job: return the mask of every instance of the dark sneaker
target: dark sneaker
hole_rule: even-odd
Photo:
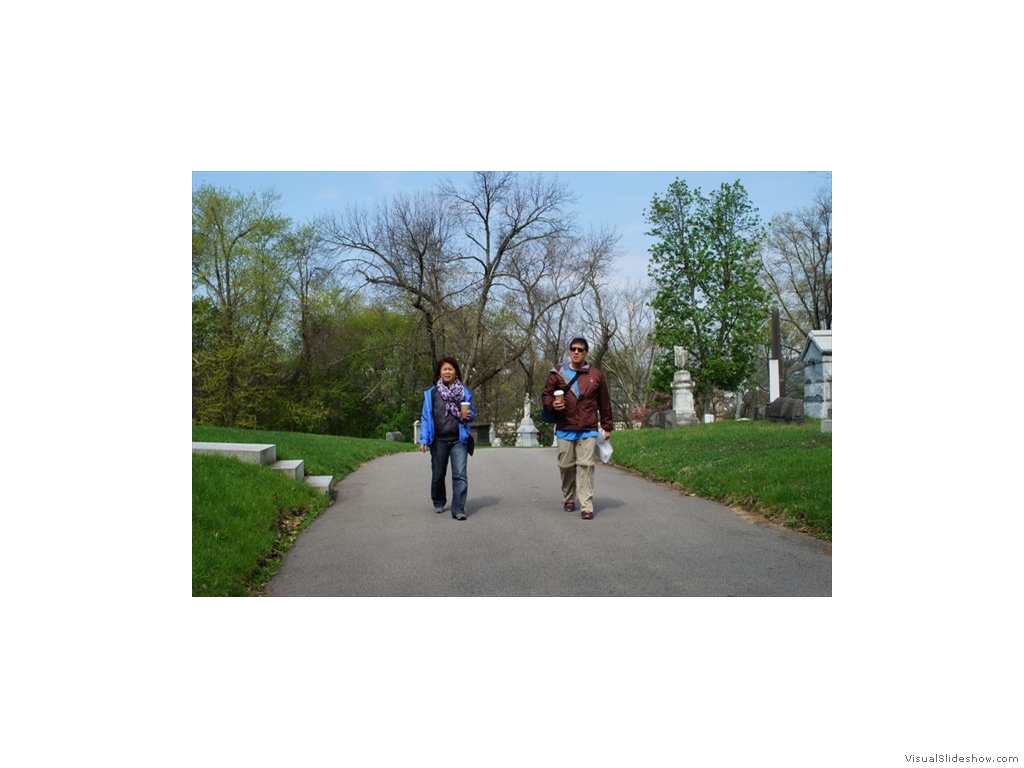
[[[453,514],[454,519],[459,521],[463,521],[467,519],[467,517],[465,513],[461,513],[457,514]]]
[[[584,520],[589,520],[593,519],[593,510],[581,510],[581,518]]]
[[[576,508],[574,503],[576,502],[570,501],[563,504],[563,510],[566,512],[574,512]]]

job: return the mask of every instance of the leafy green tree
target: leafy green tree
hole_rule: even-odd
[[[649,273],[655,283],[655,339],[666,351],[659,361],[653,387],[667,390],[672,377],[672,347],[683,346],[688,352],[688,368],[692,374],[697,411],[708,412],[712,409],[715,389],[736,390],[754,374],[763,342],[768,311],[768,295],[759,281],[760,264],[758,253],[765,230],[741,183],[725,184],[705,197],[699,188],[690,189],[685,181],[676,179],[662,198],[655,194],[644,218],[652,227],[647,234],[657,239],[650,249]]]
[[[290,222],[275,211],[278,196],[272,192],[243,194],[206,185],[193,192],[192,249],[193,266],[194,338],[198,314],[204,333],[204,346],[193,350],[194,394],[194,410],[204,422],[229,426],[252,426],[258,422],[258,414],[274,386],[274,366],[285,302],[286,272],[278,245]]]
[[[345,434],[382,438],[387,431],[402,431],[410,440],[413,421],[419,416],[423,390],[432,383],[433,363],[424,352],[423,328],[414,312],[407,309],[395,311],[379,301],[350,314],[344,328],[349,356],[345,368],[345,410],[338,412]]]
[[[433,367],[424,350],[423,329],[415,312],[406,308],[392,309],[383,300],[368,304],[358,295],[338,290],[332,299],[322,290],[311,304],[307,320],[312,333],[310,387],[304,387],[305,361],[299,340],[293,344],[287,375],[290,385],[283,389],[275,418],[279,420],[279,428],[353,436],[383,438],[388,431],[402,431],[409,439],[422,402],[422,392],[430,383]]]

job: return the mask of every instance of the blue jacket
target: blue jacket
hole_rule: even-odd
[[[434,429],[432,398],[436,385],[424,391],[424,403],[421,416],[420,424],[419,443],[430,446],[434,438]],[[468,422],[459,421],[459,427],[460,443],[467,444],[471,433]],[[465,400],[470,403],[470,423],[475,417],[475,409],[472,392],[469,388],[464,386]]]

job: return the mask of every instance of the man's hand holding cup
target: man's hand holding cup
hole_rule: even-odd
[[[556,390],[552,393],[554,397],[553,406],[555,410],[563,410],[565,406],[564,399],[564,390]]]

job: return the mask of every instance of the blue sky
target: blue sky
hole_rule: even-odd
[[[654,241],[647,236],[643,213],[654,194],[663,194],[674,179],[679,178],[707,192],[725,182],[740,180],[766,223],[774,213],[793,211],[810,205],[817,190],[823,186],[831,188],[831,173],[802,171],[782,172],[686,172],[575,171],[571,172],[546,172],[563,179],[579,199],[576,208],[582,229],[615,228],[621,235],[620,247],[623,254],[617,265],[619,279],[645,279],[649,245]],[[300,223],[330,210],[340,210],[350,203],[368,207],[398,192],[412,193],[431,190],[440,178],[449,175],[456,179],[468,176],[467,172],[390,171],[386,172],[330,172],[308,171],[286,172],[192,172],[193,189],[204,183],[245,191],[274,188],[281,194],[280,211]]]

